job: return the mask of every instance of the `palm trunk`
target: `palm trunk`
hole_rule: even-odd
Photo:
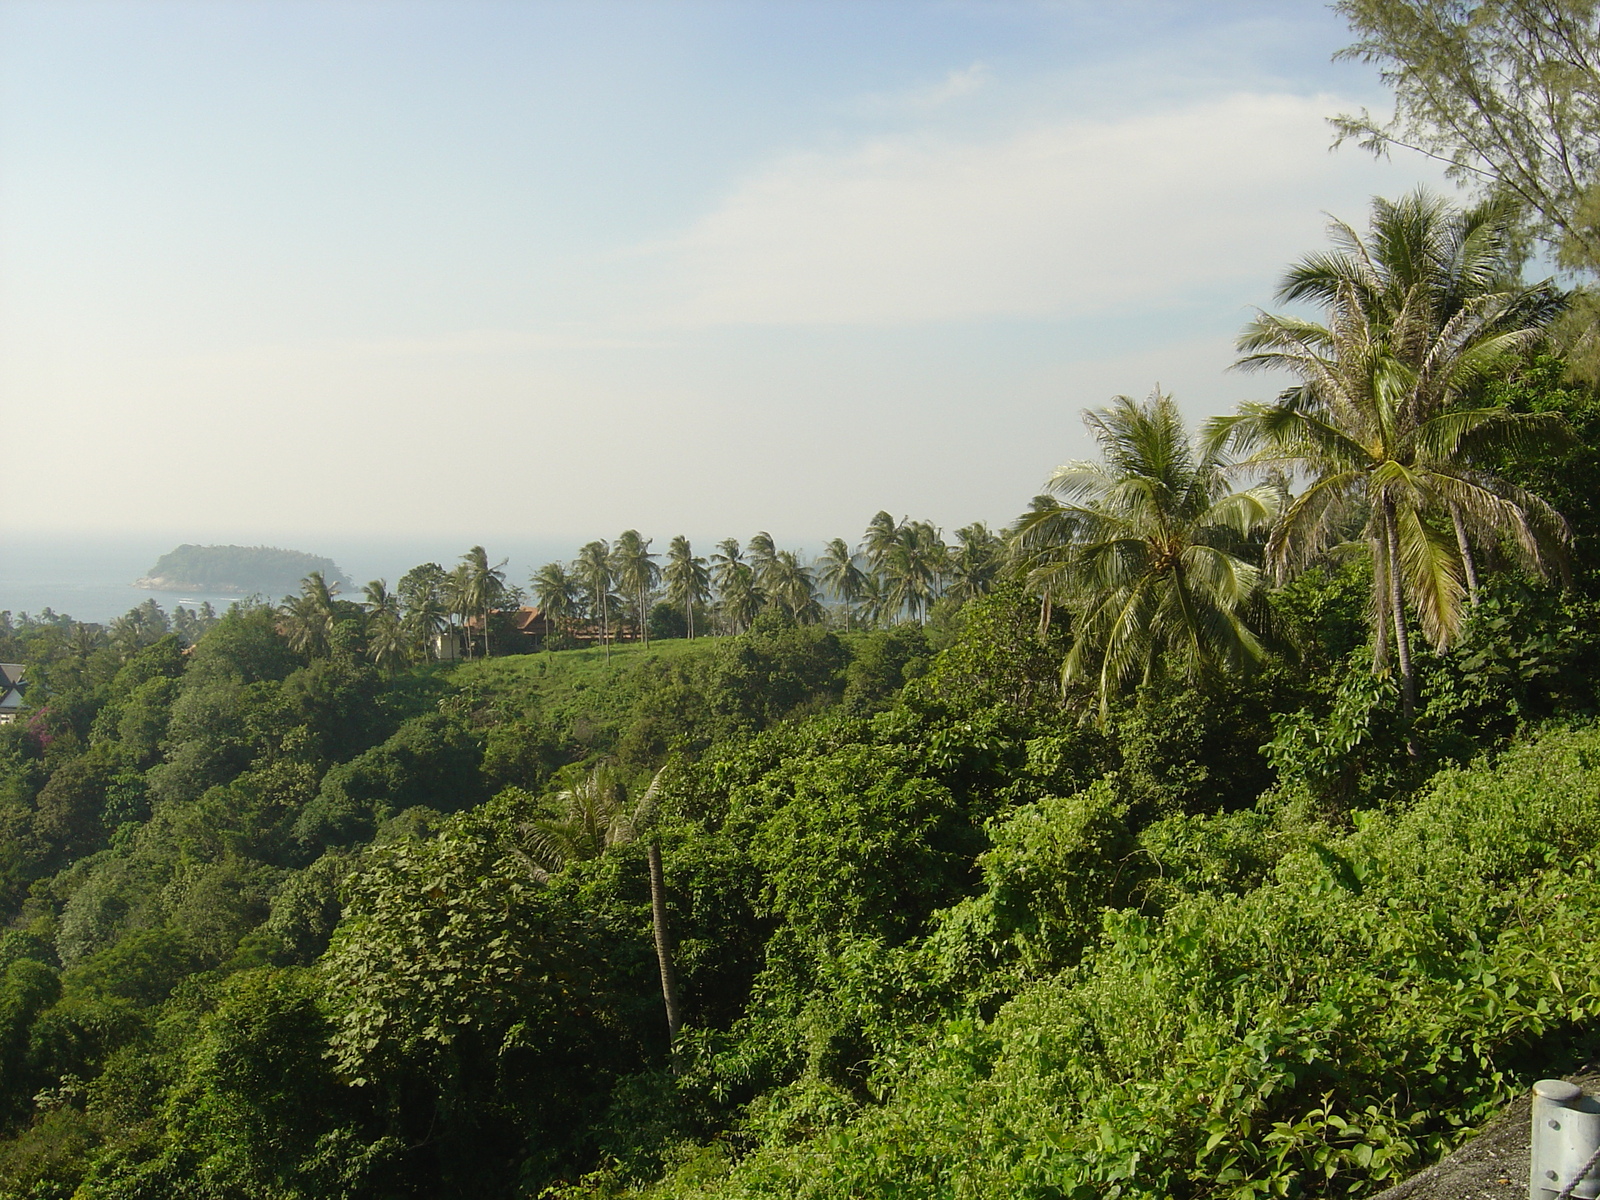
[[[681,1027],[681,1017],[676,976],[667,921],[664,875],[658,837],[651,837],[648,848],[653,930],[670,1043],[675,1042]]]
[[[1467,586],[1470,605],[1475,608],[1479,603],[1479,583],[1474,556],[1470,544],[1464,522],[1459,509],[1454,503],[1449,507]]]
[[[1416,682],[1411,653],[1408,623],[1406,617],[1400,567],[1399,541],[1393,501],[1386,497],[1384,503],[1388,560],[1388,579],[1402,694],[1403,715],[1407,728],[1407,747],[1409,756],[1414,759],[1419,758],[1419,751],[1411,730],[1416,711]]]
[[[1371,547],[1374,573],[1374,625],[1375,629],[1374,660],[1374,673],[1387,669],[1389,661],[1390,622],[1388,611],[1388,549],[1386,540],[1374,536]]]

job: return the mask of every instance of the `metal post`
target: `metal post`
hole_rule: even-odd
[[[1596,1157],[1600,1147],[1600,1101],[1568,1081],[1546,1079],[1533,1086],[1529,1200],[1596,1200],[1600,1195],[1600,1169],[1596,1169]]]

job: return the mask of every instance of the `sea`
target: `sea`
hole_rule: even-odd
[[[135,580],[147,575],[159,557],[182,543],[227,544],[228,539],[174,533],[101,535],[78,533],[50,534],[0,529],[0,611],[38,616],[47,610],[85,622],[106,623],[153,598],[168,613],[179,606],[195,609],[207,601],[220,613],[240,596],[198,592],[156,592],[132,586]],[[471,545],[481,540],[494,562],[506,559],[507,584],[527,587],[531,573],[546,561],[569,561],[576,553],[578,541],[554,538],[507,540],[502,545],[469,537],[398,537],[318,536],[268,539],[240,536],[231,542],[240,545],[268,544],[332,558],[352,584],[345,591],[359,599],[362,583],[381,578],[393,586],[406,571],[419,563],[436,562],[449,569]]]

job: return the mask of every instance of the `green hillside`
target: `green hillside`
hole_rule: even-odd
[[[1565,286],[1600,273],[1591,144],[1599,144],[1600,8],[1337,2],[1397,98],[1393,125],[1345,117],[1345,133],[1443,157],[1495,202],[1463,205],[1424,190],[1373,202],[1367,228],[1342,223],[1280,277],[1281,312],[1256,311],[1238,337],[1239,367],[1269,371],[1266,395],[1194,425],[1171,394],[1112,397],[1082,413],[1091,457],[1063,463],[1001,528],[878,513],[810,558],[763,532],[706,545],[627,529],[514,580],[483,544],[344,595],[331,561],[269,548],[183,546],[157,563],[146,585],[256,593],[225,612],[144,604],[108,624],[0,612],[0,658],[27,686],[0,729],[0,1200],[1345,1200],[1372,1196],[1434,1163],[1536,1079],[1571,1074],[1600,1057],[1600,348],[1593,291]],[[1054,416],[1021,434],[972,413],[973,438],[1040,437]],[[1540,261],[1563,263],[1567,284],[1522,275]]]

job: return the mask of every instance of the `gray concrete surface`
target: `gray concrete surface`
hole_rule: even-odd
[[[1378,1194],[1372,1200],[1527,1200],[1528,1190],[1531,1098],[1525,1095],[1512,1102],[1450,1156],[1401,1183]],[[1600,1073],[1566,1076],[1592,1095],[1600,1092]]]

